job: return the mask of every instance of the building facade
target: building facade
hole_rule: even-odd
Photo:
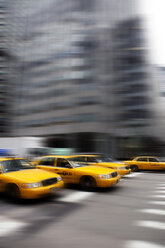
[[[8,100],[9,100],[9,83],[8,79],[9,69],[9,62],[8,43],[8,24],[7,20],[8,10],[8,6],[6,2],[1,0],[0,3],[0,136],[4,136],[8,134],[9,134],[10,130],[9,125],[9,106],[10,104]]]
[[[11,15],[10,20],[11,33],[10,37],[11,51],[13,58],[12,67],[15,72],[14,78],[13,105],[14,118],[12,124],[13,136],[32,136],[45,137],[45,145],[53,147],[73,147],[80,151],[92,151],[108,153],[114,153],[114,150],[120,150],[119,147],[126,143],[125,139],[132,137],[137,140],[136,136],[142,136],[149,131],[152,115],[152,100],[149,65],[145,58],[146,43],[143,39],[143,25],[140,21],[140,12],[135,2],[119,0],[117,5],[115,0],[108,1],[88,0],[73,0],[25,1],[17,0],[10,4]]]

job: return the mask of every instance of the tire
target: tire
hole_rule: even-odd
[[[130,167],[132,172],[138,172],[139,170],[138,166],[136,165],[131,165]]]
[[[13,200],[21,198],[20,197],[20,191],[17,185],[13,184],[9,184],[7,187],[7,191],[6,189],[7,195],[8,197]]]
[[[83,176],[80,180],[80,184],[81,188],[86,189],[91,189],[95,187],[96,187],[96,182],[94,178],[89,176]]]

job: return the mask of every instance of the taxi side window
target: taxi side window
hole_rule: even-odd
[[[66,168],[71,168],[71,166],[67,160],[60,158],[58,158],[57,161],[57,165],[55,166],[59,167]]]
[[[54,166],[54,160],[56,159],[52,158],[46,158],[42,159],[39,163],[39,165],[50,166]]]
[[[138,158],[137,161],[140,162],[147,162],[147,158]]]
[[[74,161],[79,162],[86,162],[86,161],[85,157],[76,157],[72,160]]]
[[[149,162],[157,162],[159,161],[155,158],[149,158]]]
[[[97,159],[93,157],[87,157],[87,162],[94,163],[98,162],[97,161]]]

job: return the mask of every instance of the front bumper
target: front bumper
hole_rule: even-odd
[[[118,170],[118,173],[122,176],[127,175],[131,173],[131,169],[127,169],[125,170]]]
[[[119,183],[121,177],[120,176],[119,174],[118,176],[114,178],[106,179],[102,180],[102,179],[97,180],[97,187],[101,187],[105,188],[106,187],[110,187],[118,183]]]
[[[63,181],[61,181],[51,185],[50,186],[35,188],[21,189],[21,198],[26,199],[34,199],[41,198],[47,195],[50,195],[54,193],[64,187],[64,185]]]

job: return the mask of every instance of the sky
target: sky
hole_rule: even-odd
[[[151,56],[152,62],[161,66],[165,66],[165,0],[140,0],[141,7],[142,7],[144,12],[147,16],[147,25],[149,38],[150,44],[152,51]]]

